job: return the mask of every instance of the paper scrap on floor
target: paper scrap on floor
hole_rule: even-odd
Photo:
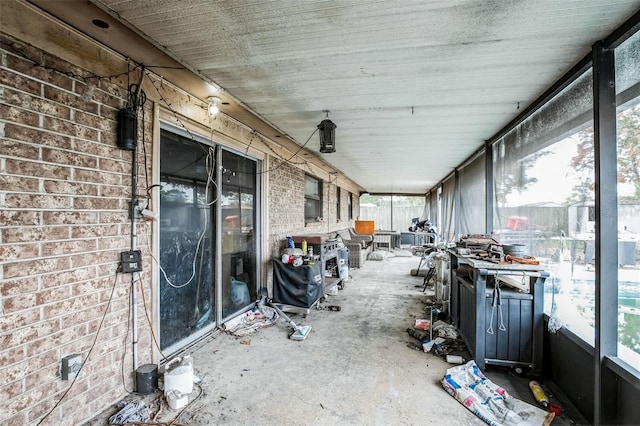
[[[508,394],[504,389],[490,381],[482,372],[472,359],[465,364],[449,368],[441,382],[445,390],[468,409],[489,425],[498,426],[502,425],[509,426],[538,426],[551,424],[554,414],[517,399]]]

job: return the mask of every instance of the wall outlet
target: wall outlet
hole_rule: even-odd
[[[62,380],[67,380],[74,379],[78,374],[82,366],[82,358],[81,354],[74,354],[62,358],[61,374]]]

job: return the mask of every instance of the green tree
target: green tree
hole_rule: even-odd
[[[640,353],[640,315],[625,314],[625,320],[619,324],[619,329],[620,343],[638,353]]]
[[[618,182],[625,183],[632,183],[635,187],[634,194],[634,198],[640,198],[640,105],[618,113],[617,128],[618,173]]]

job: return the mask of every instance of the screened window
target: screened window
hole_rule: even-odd
[[[376,230],[382,230],[403,231],[409,228],[412,224],[412,219],[418,217],[422,217],[425,210],[425,196],[384,195],[373,195],[365,194],[360,199],[360,215],[363,220],[374,220]]]
[[[305,175],[305,221],[310,222],[322,220],[322,181],[315,177],[310,175]]]
[[[485,234],[486,189],[485,186],[486,179],[485,174],[485,157],[483,150],[483,153],[461,168],[459,173],[460,185],[460,203],[459,210],[460,216],[459,221],[461,230],[457,230],[458,234]]]
[[[524,244],[526,253],[539,259],[546,267],[550,275],[545,282],[545,298],[544,309],[550,316],[549,328],[554,331],[563,325],[589,343],[594,343],[594,299],[595,279],[593,266],[595,241],[594,224],[590,216],[594,203],[594,158],[592,104],[592,74],[589,70],[538,111],[496,143],[493,148],[494,200],[494,215],[493,234],[502,244]]]
[[[336,221],[339,221],[341,218],[341,191],[340,187],[336,187]]]
[[[616,69],[617,127],[617,152],[618,246],[618,357],[635,367],[640,366],[640,273],[638,240],[640,239],[640,74],[638,70],[640,66],[640,32],[636,34],[619,46],[615,51]]]
[[[348,219],[351,220],[353,219],[353,194],[350,192],[349,191],[347,200],[348,202]]]

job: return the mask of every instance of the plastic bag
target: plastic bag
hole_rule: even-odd
[[[237,280],[233,277],[231,277],[231,300],[235,307],[240,307],[245,306],[250,303],[250,295],[248,285],[244,282]]]

